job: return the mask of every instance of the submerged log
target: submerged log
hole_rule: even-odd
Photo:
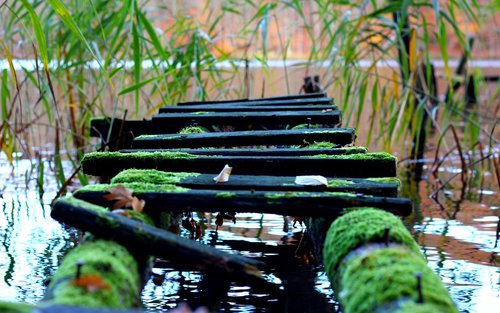
[[[114,184],[133,183],[164,184],[174,184],[181,187],[192,189],[235,190],[256,190],[279,191],[312,191],[319,192],[324,191],[361,193],[361,194],[393,197],[397,196],[400,184],[400,180],[396,178],[377,178],[367,179],[347,178],[339,179],[331,177],[327,179],[328,185],[311,186],[303,185],[299,185],[295,183],[296,176],[264,176],[242,175],[231,175],[229,181],[222,183],[215,183],[211,174],[166,172],[155,170],[148,170],[130,169],[121,172],[110,181]]]
[[[321,175],[327,177],[351,177],[355,178],[372,177],[396,177],[396,158],[386,153],[371,153],[347,155],[324,155],[297,157],[276,157],[272,156],[263,158],[254,156],[200,156],[182,153],[156,152],[152,153],[142,152],[130,153],[108,152],[96,152],[85,155],[81,162],[84,173],[96,176],[113,176],[125,169],[133,168],[140,169],[155,169],[167,171],[211,173],[216,174],[227,164],[233,168],[233,175],[279,175],[283,176],[300,175]]]
[[[328,142],[340,145],[345,145],[353,143],[355,136],[355,132],[353,128],[322,129],[275,130],[267,131],[246,131],[224,132],[189,134],[144,135],[137,138],[133,141],[133,148],[137,149],[146,148],[150,149],[181,148],[220,147],[234,147],[264,145],[268,146],[279,145],[297,145],[312,144],[315,142]]]
[[[399,218],[380,210],[365,208],[347,213],[333,222],[328,232],[323,252],[323,259],[326,270],[336,292],[340,296],[339,301],[345,313],[396,312],[400,313],[421,312],[458,312],[447,290],[438,277],[427,265],[418,245]]]
[[[66,224],[92,233],[101,238],[111,239],[144,254],[167,258],[175,263],[186,264],[192,264],[199,270],[216,272],[238,280],[256,283],[264,283],[264,279],[259,269],[264,267],[263,263],[241,256],[225,253],[211,247],[178,236],[169,232],[111,212],[104,208],[76,199],[61,199],[54,203],[51,215],[55,219]],[[151,205],[146,201],[148,209]]]
[[[398,198],[368,196],[337,192],[292,192],[240,191],[192,190],[172,185],[161,185],[138,183],[125,183],[125,187],[134,190],[134,194],[146,201],[148,214],[155,214],[151,211],[160,211],[178,213],[188,211],[217,212],[223,211],[230,212],[241,212],[266,213],[295,216],[332,217],[337,217],[347,208],[368,206],[377,207],[402,216],[410,215],[412,208],[410,200]],[[85,186],[75,192],[74,197],[103,206],[109,206],[113,204],[103,198],[109,188],[116,186],[116,184],[110,185],[103,184]]]
[[[205,128],[210,128],[214,125],[223,125],[240,126],[255,125],[256,127],[270,129],[282,129],[288,125],[292,127],[301,124],[309,122],[315,124],[336,125],[341,122],[341,115],[340,111],[336,110],[325,112],[318,110],[314,111],[302,111],[294,112],[280,111],[258,112],[253,111],[241,112],[208,112],[178,113],[161,113],[152,117],[153,124],[157,131],[161,129],[164,133],[176,133],[181,129],[194,123]]]

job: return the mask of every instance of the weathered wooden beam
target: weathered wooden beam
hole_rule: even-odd
[[[352,313],[391,312],[458,312],[446,288],[435,273],[427,266],[426,261],[413,237],[399,218],[380,210],[368,208],[353,210],[334,221],[328,231],[323,251],[324,267],[337,294],[343,294],[339,299],[343,312]]]
[[[145,135],[135,138],[132,145],[133,149],[152,148],[156,149],[175,148],[223,147],[234,147],[264,145],[268,146],[279,145],[302,145],[306,143],[323,142],[330,142],[334,144],[343,145],[351,144],[355,138],[355,130],[351,128],[338,128],[334,129],[324,128],[316,129],[277,130],[261,131],[246,131],[224,132],[193,134],[176,134],[154,135]]]
[[[262,283],[264,279],[259,269],[266,266],[262,263],[246,257],[225,253],[209,246],[204,245],[195,241],[183,238],[169,232],[127,217],[110,212],[93,204],[83,205],[81,200],[59,199],[54,204],[50,215],[55,219],[66,224],[91,233],[100,238],[113,240],[136,251],[140,251],[146,255],[152,255],[169,259],[175,263],[185,264],[190,263],[200,270],[218,272],[236,279],[252,282]],[[110,202],[98,201],[106,205]]]
[[[336,110],[325,112],[319,111],[299,111],[295,112],[281,111],[257,112],[253,111],[245,112],[203,112],[181,113],[161,113],[152,117],[153,124],[156,129],[160,129],[164,132],[175,133],[184,127],[189,126],[195,123],[199,126],[209,128],[214,125],[220,125],[243,126],[252,125],[256,127],[264,127],[268,129],[283,129],[285,125],[294,126],[308,122],[315,124],[336,125],[341,122],[341,115],[340,111]]]
[[[228,182],[220,183],[215,183],[213,179],[214,174],[184,173],[166,172],[154,170],[146,170],[131,169],[121,172],[111,180],[111,183],[117,184],[126,183],[171,184],[182,187],[192,189],[233,190],[256,190],[279,191],[312,191],[319,192],[323,191],[338,192],[350,192],[360,194],[396,197],[400,183],[399,179],[395,178],[385,178],[363,179],[350,178],[338,179],[332,177],[328,178],[328,186],[307,186],[295,184],[295,176],[264,176],[242,175],[231,175]]]
[[[290,104],[303,103],[303,102],[307,103],[313,101],[313,103],[320,104],[328,102],[328,103],[332,103],[334,99],[327,97],[326,93],[314,93],[312,94],[301,94],[285,96],[268,97],[264,98],[242,99],[224,100],[202,101],[196,101],[178,102],[176,106],[200,105],[205,104],[231,104],[233,103],[237,105],[241,103],[281,103]]]
[[[317,111],[338,110],[337,106],[331,104],[325,105],[320,104],[318,105],[264,105],[260,106],[256,105],[246,105],[246,103],[241,103],[240,105],[222,104],[209,104],[201,105],[179,106],[162,107],[159,111],[159,113],[176,113],[199,112],[242,112],[249,111],[247,112],[258,111],[263,112],[274,111],[278,112],[283,111]]]
[[[96,176],[113,176],[125,169],[133,168],[142,169],[156,169],[166,171],[209,173],[216,174],[227,164],[233,168],[233,175],[272,175],[285,176],[308,175],[320,175],[328,177],[351,177],[355,178],[374,177],[396,177],[396,158],[386,153],[371,153],[347,155],[326,155],[295,157],[286,157],[226,156],[199,156],[182,153],[157,152],[151,153],[144,152],[130,153],[108,152],[87,153],[81,161],[84,173]]]
[[[136,183],[134,184],[122,184],[126,187],[132,189],[137,197],[146,201],[145,209],[150,214],[159,211],[178,213],[188,211],[217,212],[223,211],[234,212],[241,212],[264,213],[295,216],[334,217],[339,216],[345,208],[369,206],[380,208],[401,216],[408,216],[412,211],[411,201],[407,199],[369,196],[338,192],[289,192],[251,191],[191,190],[171,185],[160,185]],[[109,206],[113,204],[103,198],[109,188],[117,184],[109,185],[104,184],[100,185],[90,185],[81,188],[74,193],[74,197],[103,206]]]
[[[174,152],[187,153],[195,155],[214,155],[237,156],[291,156],[289,157],[305,156],[322,155],[320,154],[330,155],[353,154],[366,153],[367,149],[363,147],[339,147],[337,148],[306,148],[308,147],[300,148],[280,148],[278,149],[273,147],[269,148],[226,148],[228,149],[220,148],[185,148],[163,149],[123,149],[119,151],[123,153],[144,152]],[[338,145],[332,144],[334,146]]]

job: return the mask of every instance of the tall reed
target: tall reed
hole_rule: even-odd
[[[486,111],[498,111],[496,100],[483,101],[480,105],[497,107],[467,107],[462,95],[452,90],[446,102],[436,89],[437,85],[430,84],[433,73],[432,60],[439,59],[444,63],[443,79],[450,85],[464,79],[454,74],[450,65],[449,38],[455,38],[465,56],[472,60],[474,54],[466,37],[484,25],[495,6],[486,7],[475,0],[433,1],[398,0],[394,1],[357,0],[269,1],[228,0],[217,2],[201,1],[200,10],[183,8],[178,1],[38,0],[0,1],[0,59],[7,60],[9,67],[0,73],[2,121],[0,128],[0,148],[11,160],[15,151],[24,151],[28,157],[33,152],[21,132],[34,126],[60,139],[53,149],[56,155],[62,155],[61,149],[77,149],[71,158],[78,160],[83,151],[91,149],[88,131],[90,117],[104,115],[121,118],[128,109],[130,119],[151,116],[161,106],[184,100],[260,96],[270,90],[266,82],[273,80],[269,66],[272,59],[286,61],[298,56],[294,51],[298,38],[308,48],[303,63],[286,69],[280,93],[294,93],[289,79],[297,72],[307,74],[320,73],[323,87],[332,94],[345,114],[345,123],[354,126],[367,125],[366,136],[357,142],[375,144],[388,151],[407,149],[423,129],[422,124],[433,124],[438,132],[457,122],[464,123],[463,147],[474,149],[479,141],[485,146],[498,144],[497,139],[487,140],[496,121],[482,114]],[[251,67],[245,68],[245,60],[260,63],[264,76],[261,93],[254,94],[251,85]],[[33,68],[15,69],[15,59],[37,59]],[[480,73],[474,73],[475,86],[481,95],[488,87]]]

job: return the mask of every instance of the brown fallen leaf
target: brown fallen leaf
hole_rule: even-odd
[[[117,200],[113,205],[113,209],[116,209],[124,207],[131,207],[135,212],[141,213],[145,205],[145,200],[140,200],[136,197],[132,195],[134,190],[126,188],[122,185],[118,185],[107,190],[109,193],[103,196],[106,200],[110,201]]]
[[[70,284],[71,285],[87,289],[87,291],[92,292],[94,292],[100,290],[105,290],[110,289],[109,285],[106,284],[102,278],[102,277],[96,274],[84,274],[86,275],[82,275],[78,278],[71,281]]]
[[[226,182],[228,181],[232,171],[232,167],[230,167],[227,163],[222,170],[217,176],[213,178],[215,182],[215,183],[219,183]]]

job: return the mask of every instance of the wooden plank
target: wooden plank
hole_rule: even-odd
[[[245,131],[221,132],[194,134],[176,134],[154,135],[141,136],[133,140],[132,147],[135,149],[156,149],[179,148],[220,147],[234,147],[262,145],[302,145],[305,143],[310,143],[327,141],[341,146],[353,143],[355,136],[355,130],[351,128],[338,128],[334,129],[324,128],[318,128],[316,129],[280,130],[260,131]]]
[[[338,110],[338,107],[334,105],[286,105],[278,106],[272,105],[261,106],[253,105],[248,105],[244,104],[237,105],[215,104],[200,105],[180,106],[172,106],[160,108],[159,113],[174,113],[197,112],[201,114],[200,112],[242,112],[246,111],[250,112],[255,111],[265,112],[272,111],[317,111]]]
[[[159,211],[177,213],[188,211],[217,212],[223,211],[230,212],[239,212],[262,213],[296,216],[315,217],[335,217],[340,215],[346,207],[363,207],[367,206],[379,208],[400,216],[408,216],[412,211],[410,199],[368,196],[345,193],[319,192],[277,192],[255,191],[239,191],[223,192],[216,190],[189,190],[180,192],[176,189],[169,191],[168,187],[163,190],[161,186],[149,187],[152,189],[134,189],[134,195],[146,202],[145,212],[153,215]],[[74,197],[103,206],[109,206],[113,204],[103,198],[109,188],[117,185],[90,185],[81,188],[74,193]],[[124,184],[125,188],[132,188],[139,185],[130,185]]]
[[[398,179],[394,178],[384,179],[384,181],[369,179],[346,178],[342,179],[328,178],[329,186],[306,186],[294,184],[296,176],[264,176],[242,175],[231,175],[228,182],[220,183],[214,183],[214,174],[209,174],[187,173],[178,175],[180,173],[169,173],[158,171],[132,169],[120,173],[111,180],[111,183],[135,183],[139,182],[161,184],[172,183],[178,186],[191,189],[235,190],[256,190],[279,191],[288,191],[292,192],[301,191],[312,191],[319,192],[323,191],[336,192],[349,192],[360,194],[394,197],[398,195],[398,190],[400,183]]]
[[[195,155],[214,155],[237,156],[308,156],[324,154],[333,155],[366,153],[367,149],[363,147],[351,147],[326,149],[292,148],[278,148],[272,147],[270,148],[226,148],[228,149],[220,148],[194,148],[190,149],[188,148],[166,149],[124,149],[119,151],[123,153],[144,152],[174,152],[187,153]]]
[[[199,126],[210,128],[214,125],[222,125],[241,126],[248,127],[248,125],[253,125],[258,128],[264,127],[268,129],[282,129],[287,125],[291,127],[305,123],[329,125],[338,125],[341,121],[341,113],[337,110],[327,112],[317,111],[302,111],[294,112],[280,111],[258,112],[207,112],[179,113],[161,113],[152,117],[153,125],[158,132],[161,128],[162,132],[176,133],[181,129],[195,123]]]
[[[283,100],[287,100],[291,101],[296,100],[300,100],[318,98],[326,98],[327,94],[323,92],[318,93],[304,94],[299,94],[283,96],[256,98],[249,99],[249,98],[238,99],[220,100],[196,101],[192,101],[178,102],[177,105],[180,106],[194,105],[207,104],[225,104],[230,103],[253,102],[261,102],[266,101],[270,102]],[[330,103],[334,100],[330,98]]]
[[[85,155],[81,162],[84,173],[96,176],[113,176],[125,169],[133,168],[142,169],[154,169],[177,172],[192,172],[217,174],[227,164],[233,167],[233,175],[270,175],[285,176],[308,175],[321,175],[327,177],[351,177],[355,178],[372,177],[396,177],[396,159],[385,153],[371,153],[341,156],[299,157],[284,157],[228,156],[199,156],[187,154],[173,154],[165,152],[143,153],[96,152]]]
[[[174,263],[186,264],[190,263],[199,270],[218,272],[236,279],[253,282],[265,281],[259,269],[266,267],[263,263],[250,258],[223,252],[211,247],[192,240],[186,239],[167,231],[112,212],[98,210],[80,205],[81,201],[72,201],[64,199],[59,199],[54,203],[51,213],[51,217],[67,225],[72,226],[84,231],[88,231],[100,238],[113,240],[135,251],[150,255],[167,258]]]

